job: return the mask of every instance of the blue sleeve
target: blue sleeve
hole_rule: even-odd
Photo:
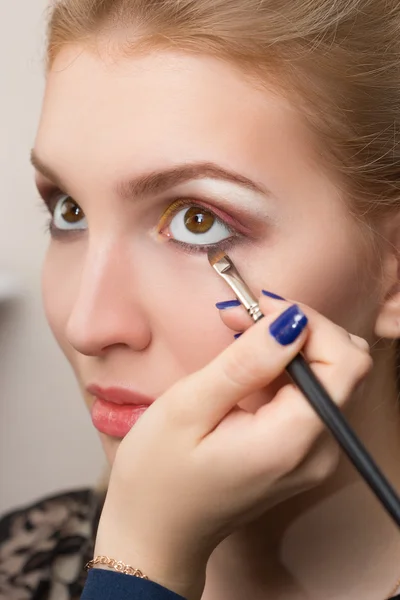
[[[169,590],[154,582],[136,577],[102,569],[91,569],[88,574],[87,580],[80,600],[185,600],[183,597]]]

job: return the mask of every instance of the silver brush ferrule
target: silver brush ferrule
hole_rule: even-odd
[[[245,308],[252,319],[256,322],[264,316],[259,307],[257,300],[253,295],[249,288],[240,275],[232,262],[228,256],[224,255],[221,259],[214,263],[213,267],[216,271],[226,282],[230,286],[237,298]]]

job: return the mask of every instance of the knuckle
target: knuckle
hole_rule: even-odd
[[[314,431],[314,426],[315,422],[319,423],[319,419],[314,411],[308,403],[304,401],[304,398],[298,390],[294,389],[294,393],[296,393],[298,401],[293,404],[291,418],[293,431],[303,432],[301,437],[305,436],[306,441],[309,441],[310,432]]]
[[[349,400],[353,391],[358,387],[372,369],[373,365],[373,361],[371,355],[353,346],[349,351],[344,353],[339,363],[333,364],[328,380],[333,397],[339,404],[343,404]]]
[[[370,345],[366,339],[359,336],[353,335],[350,336],[352,340],[357,346],[357,347],[365,352],[369,353],[370,351]]]
[[[291,447],[282,458],[282,468],[286,474],[292,473],[298,470],[307,458],[308,455],[313,444],[313,439],[308,437],[304,440],[303,436],[298,439],[296,443],[292,443]],[[298,427],[300,423],[296,422],[296,427]]]
[[[373,364],[372,358],[370,354],[357,348],[353,351],[350,363],[351,367],[351,371],[353,376],[357,382],[365,377],[369,373],[372,368]]]
[[[349,340],[351,336],[347,330],[343,327],[339,325],[335,325],[336,329],[336,330],[344,339],[348,341]]]
[[[291,449],[286,451],[287,452],[282,453],[279,464],[279,475],[280,477],[288,475],[297,471],[300,466],[303,462],[305,458],[305,454],[301,448],[292,447]]]
[[[362,350],[358,346],[351,345],[343,352],[340,359],[337,363],[332,365],[332,375],[337,378],[338,382],[342,381],[344,383],[345,389],[354,387],[357,384],[369,373],[373,365],[373,361],[371,356],[369,353]]]
[[[337,468],[339,460],[338,454],[334,453],[330,453],[325,456],[320,456],[318,460],[315,461],[315,464],[311,470],[308,479],[308,481],[312,486],[316,486],[320,485],[329,479],[335,472]]]
[[[373,360],[370,354],[353,345],[349,344],[342,347],[340,354],[335,360],[329,364],[317,364],[313,365],[313,370],[320,379],[336,403],[342,405],[351,400],[353,392],[364,380],[373,367]],[[305,415],[302,422],[304,427],[308,426],[305,420],[308,416]],[[296,418],[299,423],[299,414]],[[311,422],[309,421],[311,427]]]
[[[340,454],[338,446],[331,444],[326,444],[325,447],[315,454],[308,467],[305,477],[309,485],[313,487],[321,484],[328,480],[336,471],[339,463]]]

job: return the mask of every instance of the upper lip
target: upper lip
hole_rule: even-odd
[[[143,406],[144,405],[150,405],[156,400],[154,399],[129,389],[116,387],[102,388],[96,385],[91,385],[87,387],[87,391],[95,397],[104,401],[122,405],[125,404],[130,404]]]

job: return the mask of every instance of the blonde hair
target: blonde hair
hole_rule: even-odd
[[[190,52],[207,53],[230,61],[268,83],[272,81],[294,101],[320,142],[319,152],[321,157],[339,176],[358,213],[367,216],[380,215],[400,206],[400,1],[393,0],[58,0],[52,7],[48,32],[48,64],[50,69],[60,49],[67,44],[76,42],[90,44],[100,37],[123,28],[127,35],[120,37],[120,51],[124,53],[163,46]]]
[[[57,0],[51,10],[48,33],[48,68],[52,65],[60,49],[71,43],[95,44],[100,40],[112,40],[112,50],[126,54],[158,48],[172,48],[187,52],[212,55],[231,62],[261,84],[274,85],[292,101],[314,133],[321,162],[336,174],[338,185],[343,191],[351,211],[365,225],[369,240],[376,241],[370,225],[378,218],[400,209],[400,0]]]

